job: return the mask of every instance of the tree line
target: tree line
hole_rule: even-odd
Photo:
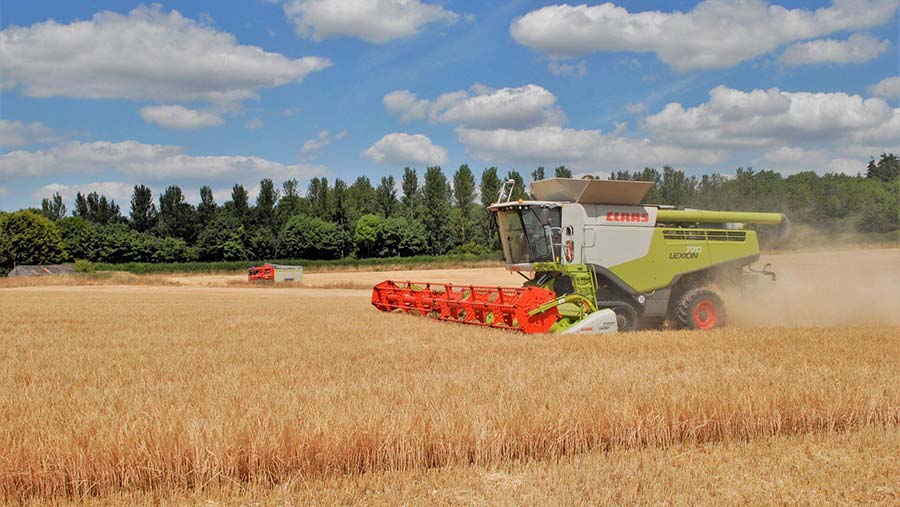
[[[232,261],[256,259],[336,259],[348,257],[397,257],[459,253],[487,254],[499,248],[491,218],[486,209],[497,197],[503,180],[516,181],[513,199],[529,199],[523,175],[514,170],[502,175],[498,167],[485,168],[477,180],[468,165],[462,165],[448,177],[439,166],[427,167],[421,177],[415,168],[404,168],[398,185],[393,175],[382,177],[376,186],[364,175],[349,184],[340,179],[313,178],[303,193],[296,179],[286,180],[278,189],[272,179],[264,178],[254,203],[244,185],[234,185],[228,200],[219,206],[209,185],[201,187],[199,204],[189,203],[179,185],[168,186],[155,200],[150,187],[135,185],[126,215],[115,201],[96,192],[76,195],[70,212],[60,193],[42,200],[41,207],[0,214],[0,269],[8,269],[14,264],[49,263],[80,259],[108,263],[141,262]],[[612,173],[611,179],[652,181],[654,185],[644,202],[722,210],[781,211],[793,220],[827,232],[849,231],[884,232],[899,229],[900,163],[893,153],[870,162],[865,175],[799,173],[784,177],[776,172],[738,168],[733,178],[715,174],[694,177],[670,166]],[[562,165],[548,172],[542,166],[528,174],[533,182],[549,176],[572,177],[571,170]]]

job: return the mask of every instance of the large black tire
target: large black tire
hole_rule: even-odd
[[[638,330],[639,325],[639,317],[637,311],[629,303],[621,303],[608,307],[615,312],[617,321],[617,327],[619,332],[625,332]]]
[[[689,290],[682,294],[673,308],[671,317],[677,328],[706,330],[726,326],[725,308],[721,298],[712,289],[700,287]]]

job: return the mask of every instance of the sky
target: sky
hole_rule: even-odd
[[[527,174],[538,166],[567,165],[578,175],[670,165],[695,175],[714,172],[732,175],[737,167],[778,170],[784,174],[807,170],[856,174],[883,151],[900,153],[900,64],[898,0],[767,1],[759,0],[650,1],[558,4],[537,1],[341,0],[242,0],[141,2],[46,0],[40,2],[0,0],[0,210],[40,205],[40,200],[58,191],[70,206],[76,192],[98,191],[115,199],[126,211],[134,183],[146,184],[157,192],[175,183],[196,203],[201,185],[210,185],[218,202],[227,201],[232,185],[242,183],[254,194],[261,178],[300,180],[303,189],[313,176],[352,181],[364,174],[376,184],[384,175],[399,177],[404,167],[442,166],[448,175],[465,162],[477,173],[490,165]]]

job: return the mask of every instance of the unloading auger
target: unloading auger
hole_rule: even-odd
[[[774,275],[767,267],[757,272],[748,267],[759,259],[757,232],[745,224],[779,225],[782,237],[789,229],[785,215],[774,213],[710,211],[638,204],[653,184],[645,182],[555,178],[531,183],[532,200],[511,200],[515,182],[505,182],[496,203],[487,209],[496,216],[506,267],[511,271],[530,275],[522,288],[386,280],[373,287],[372,304],[381,311],[399,311],[447,321],[535,333],[614,332],[661,326],[665,321],[678,328],[710,329],[726,325],[726,316],[720,287],[738,283],[748,274]]]

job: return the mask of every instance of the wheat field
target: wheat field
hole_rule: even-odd
[[[609,336],[529,336],[374,311],[362,290],[210,288],[130,285],[20,287],[0,292],[0,500],[35,504],[74,501],[116,505],[262,502],[276,504],[479,504],[649,502],[675,498],[694,504],[719,498],[777,503],[773,491],[811,503],[831,491],[848,502],[896,504],[900,497],[897,468],[890,466],[900,450],[900,340],[896,326],[798,328],[732,328],[708,333],[648,332]],[[831,468],[826,478],[791,467],[823,457]],[[496,496],[509,476],[518,493]],[[712,495],[717,483],[727,497]],[[771,491],[765,480],[782,487]]]

